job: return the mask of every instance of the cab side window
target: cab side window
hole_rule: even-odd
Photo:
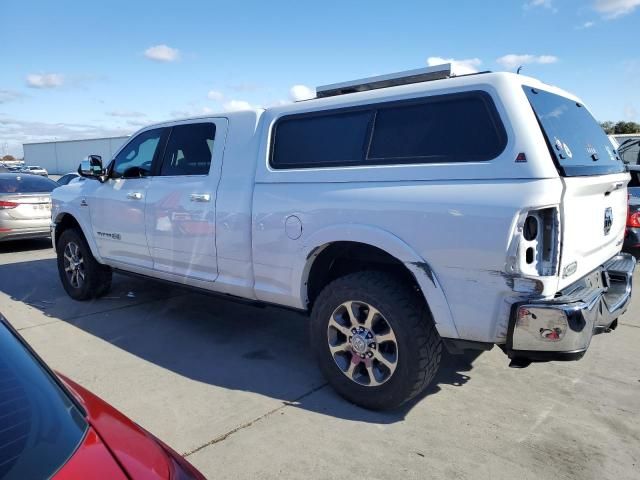
[[[132,178],[148,176],[151,172],[154,157],[162,136],[164,128],[160,128],[143,132],[137,136],[126,145],[115,158],[112,173],[113,178]]]
[[[215,135],[215,123],[195,123],[191,124],[174,126],[171,131],[164,154],[160,172],[160,176],[197,175],[208,175],[212,159],[213,146]]]

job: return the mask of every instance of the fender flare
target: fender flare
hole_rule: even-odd
[[[69,216],[73,218],[80,227],[82,233],[95,259],[100,263],[104,263],[100,255],[93,235],[87,234],[92,231],[89,225],[83,220],[81,215],[76,214],[72,211],[61,211],[57,213],[56,218],[52,222],[56,230],[58,225],[64,216]],[[55,248],[55,235],[52,239]]]
[[[306,237],[300,251],[300,260],[295,262],[292,272],[292,285],[300,290],[291,293],[299,298],[301,305],[307,305],[308,301],[307,290],[308,277],[315,259],[331,243],[342,241],[356,242],[379,248],[402,262],[415,278],[431,310],[436,327],[441,337],[450,338],[459,338],[444,290],[438,280],[436,272],[432,269],[427,260],[422,257],[410,246],[400,238],[385,230],[375,226],[356,224],[339,224],[323,228]]]

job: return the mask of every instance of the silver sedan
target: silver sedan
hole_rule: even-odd
[[[51,191],[59,185],[50,179],[35,175],[15,173],[0,173],[0,241],[19,239],[45,237],[50,236],[51,198]]]

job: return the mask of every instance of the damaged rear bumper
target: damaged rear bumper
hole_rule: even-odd
[[[617,325],[617,318],[625,312],[630,301],[632,288],[632,279],[636,262],[634,257],[625,253],[620,253],[592,272],[565,289],[554,300],[523,302],[515,304],[512,309],[505,351],[510,358],[517,362],[561,360],[576,360],[582,357],[589,346],[593,335],[614,329]]]

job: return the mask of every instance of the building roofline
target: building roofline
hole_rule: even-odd
[[[56,140],[37,142],[33,142],[23,143],[23,146],[28,145],[50,144],[55,143],[67,143],[87,141],[106,140],[128,138],[132,135],[123,135],[121,136],[104,137],[88,138],[79,139],[63,140]]]

